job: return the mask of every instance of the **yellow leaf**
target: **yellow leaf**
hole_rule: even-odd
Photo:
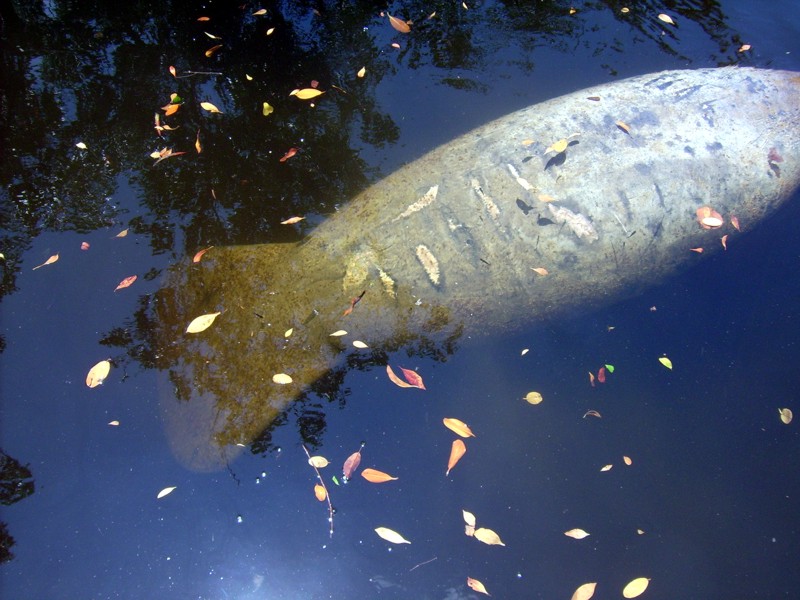
[[[280,224],[285,225],[289,225],[297,223],[305,219],[305,217],[295,216],[287,219],[281,222]]]
[[[658,15],[658,19],[668,24],[675,25],[675,23],[672,18],[668,15],[662,13]]]
[[[293,332],[293,328],[289,328],[289,329],[285,331],[284,336],[285,338],[289,338],[292,334]]]
[[[108,423],[109,426],[119,426],[120,424],[121,423],[117,420],[113,420]]]
[[[562,138],[554,143],[545,150],[545,154],[550,153],[548,152],[553,152],[557,154],[563,152],[567,147],[570,141],[566,138]]]
[[[541,393],[535,391],[531,391],[524,398],[527,402],[531,404],[536,405],[542,402],[543,400]]]
[[[272,379],[274,383],[284,385],[292,383],[292,378],[288,374],[282,373],[274,374]]]
[[[563,533],[567,536],[579,540],[589,536],[590,534],[584,530],[578,528],[574,528]]]
[[[160,499],[168,495],[173,492],[176,488],[178,486],[170,486],[172,487],[167,487],[161,490],[157,495],[157,499]]]
[[[470,437],[475,437],[474,433],[470,429],[466,424],[458,419],[452,418],[444,418],[443,423],[447,428],[454,432],[458,435],[465,438]]]
[[[305,88],[293,90],[290,94],[295,96],[300,99],[305,100],[316,98],[324,93],[324,91],[312,88]]]
[[[392,27],[396,30],[401,33],[410,33],[410,26],[404,21],[398,18],[388,14],[389,21]]]
[[[474,537],[480,541],[488,545],[497,545],[506,546],[501,540],[497,533],[492,530],[484,528],[477,528],[474,533]]]
[[[368,481],[372,483],[381,483],[391,481],[399,479],[384,472],[369,468],[367,468],[362,470],[361,475]]]
[[[202,108],[207,111],[213,113],[219,113],[223,112],[221,111],[213,104],[209,102],[201,102],[200,104],[201,108]]]
[[[267,10],[262,8],[258,10],[253,13],[253,16],[258,16],[263,15],[267,13]]]
[[[624,463],[628,466],[631,466],[632,464],[632,460],[630,457],[623,455],[623,459]]]
[[[470,512],[462,509],[462,513],[465,523],[473,527],[476,525],[476,519],[473,513]]]
[[[314,488],[315,496],[320,502],[324,501],[327,497],[327,493],[324,487],[319,484],[315,484]]]
[[[645,591],[649,584],[649,578],[641,577],[633,580],[628,583],[623,590],[623,596],[628,599],[637,597]]]
[[[545,194],[538,194],[537,198],[541,201],[547,203],[555,201],[555,198],[549,195]]]
[[[780,418],[783,423],[788,425],[792,420],[793,414],[790,408],[786,408],[779,409]]]
[[[366,68],[364,67],[363,67],[357,72],[357,76],[358,78],[362,78],[365,76],[366,72]]]
[[[362,349],[368,348],[368,345],[362,341],[358,340],[354,340],[353,342],[353,346],[357,348]]]
[[[610,470],[613,468],[613,464],[605,464],[600,470],[601,472],[605,472]]]
[[[450,470],[454,467],[463,456],[466,451],[466,447],[463,441],[459,439],[455,439],[452,443],[451,451],[448,463],[448,467],[446,472],[446,476],[449,475]]]
[[[407,540],[400,534],[390,529],[383,527],[379,527],[374,530],[380,537],[389,542],[397,544],[404,543],[412,543]]]
[[[268,36],[273,35],[271,34],[275,31],[275,27],[272,27],[267,30],[265,35]]]
[[[343,336],[347,334],[347,331],[343,330],[338,330],[329,335],[331,336],[329,337],[336,337]]]
[[[111,365],[108,360],[103,360],[94,365],[89,371],[86,378],[86,385],[91,388],[97,387],[97,386],[102,384],[110,372]]]
[[[658,359],[660,363],[664,366],[669,369],[673,369],[673,365],[671,360],[665,356],[663,356]]]
[[[268,102],[264,102],[262,106],[262,113],[265,117],[273,113],[274,109]]]
[[[195,147],[198,154],[202,152],[202,146],[199,137],[199,129],[196,135]]]
[[[468,577],[467,578],[467,585],[473,590],[479,593],[482,593],[486,595],[490,595],[486,589],[483,583],[478,580]]]
[[[77,148],[85,150],[87,149],[87,145],[83,142],[79,142],[75,144]]]
[[[316,468],[323,468],[330,464],[328,460],[324,456],[316,456],[310,457],[308,461],[310,465]]]
[[[44,266],[54,263],[59,260],[59,254],[55,254],[51,256],[45,261],[45,262],[37,266],[33,267],[32,271],[33,270],[35,270]]]
[[[751,49],[751,45],[749,44],[743,44],[738,50],[739,53],[745,52]]]
[[[210,326],[221,312],[211,313],[202,315],[193,319],[187,328],[185,333],[198,333],[203,331]]]
[[[593,597],[596,586],[596,582],[592,582],[583,584],[576,589],[571,598],[571,600],[588,600]]]
[[[127,229],[125,229],[114,236],[118,238],[123,238],[127,236],[129,230]]]

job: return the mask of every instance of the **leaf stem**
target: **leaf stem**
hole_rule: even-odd
[[[329,515],[328,519],[329,523],[329,534],[332,539],[334,529],[333,522],[333,509],[327,487],[326,486],[317,467],[310,462],[311,456],[306,447],[301,445],[309,460],[309,464],[311,465],[315,472],[320,485],[324,489],[327,502]]]

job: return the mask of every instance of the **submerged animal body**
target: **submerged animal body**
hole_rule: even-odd
[[[360,361],[380,364],[387,352],[399,350],[436,356],[450,352],[462,336],[502,331],[551,316],[578,305],[597,306],[630,294],[700,257],[692,247],[719,248],[721,234],[738,234],[728,223],[734,214],[745,230],[794,194],[800,177],[800,77],[794,73],[746,68],[723,68],[663,72],[597,86],[515,112],[447,143],[367,189],[300,244],[213,248],[199,264],[175,266],[161,295],[159,318],[173,342],[163,357],[174,392],[161,400],[173,452],[183,464],[195,469],[217,469],[257,436],[296,398],[309,390],[320,390],[342,374],[341,365]],[[186,323],[198,314],[222,311],[213,326],[198,335],[182,333]],[[708,204],[726,220],[722,227],[707,229],[698,224],[697,209]],[[274,374],[289,374],[291,384],[274,383]],[[367,349],[352,346],[354,339],[366,343]]]

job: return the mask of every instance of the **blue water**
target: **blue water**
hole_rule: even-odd
[[[17,120],[5,112],[6,151],[44,161],[75,153],[49,189],[32,159],[15,172],[4,168],[2,332],[0,446],[7,456],[1,515],[14,557],[0,565],[0,595],[4,598],[312,598],[476,598],[465,578],[480,579],[495,598],[568,598],[581,583],[598,581],[595,598],[619,598],[625,583],[638,576],[652,579],[642,598],[793,598],[800,587],[797,499],[800,495],[798,423],[781,424],[778,408],[798,410],[800,205],[796,199],[749,234],[733,238],[727,249],[663,284],[597,311],[582,311],[509,335],[463,340],[445,363],[397,352],[389,363],[419,370],[428,390],[400,389],[388,382],[383,367],[349,372],[339,402],[316,396],[290,409],[265,452],[246,452],[220,473],[190,473],[173,459],[160,421],[158,374],[125,335],[136,333],[136,313],[162,286],[161,271],[200,246],[276,240],[291,234],[264,224],[303,208],[319,222],[344,198],[310,173],[304,188],[319,204],[305,206],[292,182],[259,179],[266,157],[249,151],[261,130],[230,130],[230,161],[208,159],[196,177],[163,169],[153,177],[148,154],[160,144],[152,134],[152,115],[174,86],[161,76],[183,45],[197,55],[213,44],[193,22],[208,9],[229,28],[241,15],[227,6],[164,10],[144,4],[125,17],[137,26],[96,55],[117,57],[113,68],[103,61],[60,68],[85,69],[86,80],[110,76],[124,103],[104,104],[92,90],[70,89],[48,66],[48,60],[92,44],[93,32],[113,33],[115,7],[99,5],[64,13],[52,2],[47,13],[64,32],[64,40],[12,35],[3,69],[10,82],[25,73],[35,92],[53,91],[63,118],[52,120],[34,99],[7,92]],[[461,12],[443,40],[433,35],[409,53],[390,52],[397,35],[365,4],[365,25],[385,61],[360,109],[390,116],[398,137],[381,144],[362,138],[358,120],[349,121],[352,153],[363,161],[364,181],[343,175],[337,191],[354,189],[493,117],[587,85],[667,68],[712,66],[736,60],[740,43],[753,44],[745,64],[800,70],[800,24],[793,2],[738,2],[706,5],[702,27],[672,5],[633,6],[650,24],[636,31],[602,3],[547,8],[510,3],[550,22],[551,33],[508,33],[502,5],[489,2]],[[372,57],[351,55],[333,46],[334,31],[364,32],[359,20],[326,12],[327,33],[320,33],[304,4],[275,4],[304,38],[280,40],[288,56],[314,39],[339,60],[334,70],[357,69]],[[316,452],[333,462],[323,473],[335,507],[333,538],[328,535],[327,507],[313,498],[315,478],[301,447],[300,428],[325,417]],[[370,485],[360,477],[338,487],[330,479],[364,440],[362,464],[400,477],[394,482]],[[440,421],[457,416],[477,433],[460,463],[444,477],[452,435]],[[506,546],[487,546],[463,534],[462,508],[499,534]],[[230,77],[275,72],[277,64],[244,53],[226,64]],[[104,386],[90,390],[83,383],[89,366],[110,356],[116,365]],[[298,70],[280,81],[291,86],[318,76],[318,63],[286,60]],[[391,6],[398,15],[448,14],[449,5]],[[412,544],[390,545],[372,531],[381,525],[401,532]],[[92,144],[109,129],[120,147],[106,148],[111,168]],[[590,387],[587,372],[615,365],[605,384]],[[255,94],[224,110],[259,110],[264,97]],[[263,136],[273,159],[294,142]],[[42,194],[23,202],[14,192],[23,180]],[[661,26],[651,17],[663,11],[675,16],[678,27]],[[530,390],[541,391],[545,402],[533,407],[521,399]],[[132,288],[111,292],[123,276],[140,275]],[[80,159],[73,143],[86,141],[92,159]],[[577,541],[562,534],[575,527],[591,536]],[[474,43],[463,56],[457,50],[461,35]],[[32,271],[57,251],[59,262]],[[155,495],[168,485],[178,488],[160,501]],[[656,360],[666,354],[674,364],[670,371]],[[25,468],[8,475],[12,459]],[[314,122],[295,116],[301,129]],[[582,417],[591,408],[603,418]],[[443,83],[458,78],[469,86]]]

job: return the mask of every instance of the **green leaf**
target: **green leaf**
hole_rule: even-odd
[[[605,364],[604,366],[609,373],[613,373],[615,369],[615,368],[613,365],[609,364]]]

